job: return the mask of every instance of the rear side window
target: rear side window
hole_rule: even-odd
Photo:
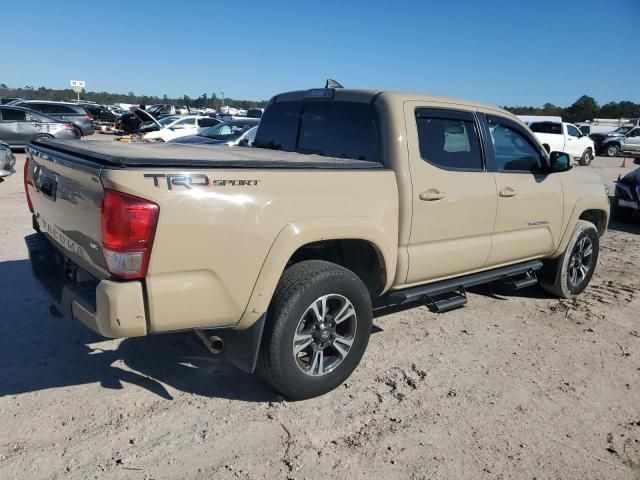
[[[49,104],[30,104],[29,107],[46,114],[64,114],[75,113],[73,109],[67,106],[53,103]]]
[[[2,121],[26,121],[26,112],[22,110],[15,109],[9,108],[4,108],[1,110],[2,116]]]
[[[483,164],[479,138],[473,116],[470,112],[460,112],[432,109],[420,109],[415,112],[420,152],[422,159],[442,169],[483,171]]]
[[[562,134],[562,126],[560,123],[550,122],[535,122],[530,125],[530,129],[534,132],[538,133],[555,134]]]
[[[277,102],[269,106],[264,113],[253,146],[311,154],[376,162],[382,163],[380,131],[378,112],[374,106],[365,103],[330,101],[295,101],[291,102]]]
[[[222,123],[218,120],[213,118],[203,118],[199,119],[199,126],[202,127],[208,127],[216,125],[220,123]]]

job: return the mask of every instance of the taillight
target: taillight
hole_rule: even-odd
[[[107,268],[111,274],[122,279],[142,278],[146,276],[159,213],[159,206],[153,202],[137,197],[110,190],[105,190],[101,210],[101,227],[103,250]]]
[[[87,113],[84,117],[85,120],[89,121],[93,121],[93,119],[92,115],[88,114]]]
[[[28,186],[29,186],[28,175],[29,162],[29,158],[27,157],[25,161],[24,168],[24,188],[25,190],[28,207],[31,213],[35,212],[34,211],[33,205],[31,200],[29,191]]]
[[[70,130],[74,130],[74,126],[71,124],[64,124],[63,127],[63,129]]]

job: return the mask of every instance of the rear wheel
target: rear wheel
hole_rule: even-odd
[[[344,382],[358,365],[367,346],[372,324],[372,308],[370,295],[366,287],[357,275],[341,266],[324,261],[311,260],[295,264],[285,271],[276,289],[268,315],[259,356],[258,368],[264,379],[280,392],[294,400],[310,398],[329,392]]]
[[[620,147],[616,144],[611,144],[606,146],[605,153],[606,151],[607,156],[612,157],[618,156],[620,152]]]
[[[586,149],[583,154],[580,160],[579,161],[579,165],[584,166],[589,166],[592,161],[594,157],[592,152],[591,149]]]
[[[77,139],[81,139],[82,137],[82,132],[78,127],[74,127],[74,132]]]
[[[558,259],[549,261],[544,265],[540,284],[545,291],[562,298],[574,298],[583,291],[589,283],[597,265],[599,250],[599,234],[594,224],[583,220],[579,220],[565,251]]]
[[[34,140],[39,140],[50,139],[55,138],[51,135],[45,134],[39,134],[34,137]]]

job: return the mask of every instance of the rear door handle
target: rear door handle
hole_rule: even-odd
[[[512,197],[517,195],[517,192],[511,187],[507,187],[499,191],[499,195],[502,197]]]
[[[424,201],[435,201],[440,200],[446,197],[446,193],[442,192],[437,189],[430,189],[428,190],[423,192],[419,194],[419,198]]]

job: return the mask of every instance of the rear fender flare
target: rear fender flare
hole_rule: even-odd
[[[381,264],[386,272],[386,283],[383,290],[386,291],[391,285],[395,276],[397,249],[397,238],[389,238],[389,234],[371,219],[366,217],[322,217],[291,222],[281,230],[272,245],[263,264],[244,313],[237,325],[236,329],[246,329],[255,323],[267,310],[278,282],[291,256],[301,247],[309,243],[328,240],[349,239],[355,239],[368,241],[375,247],[380,257]]]

